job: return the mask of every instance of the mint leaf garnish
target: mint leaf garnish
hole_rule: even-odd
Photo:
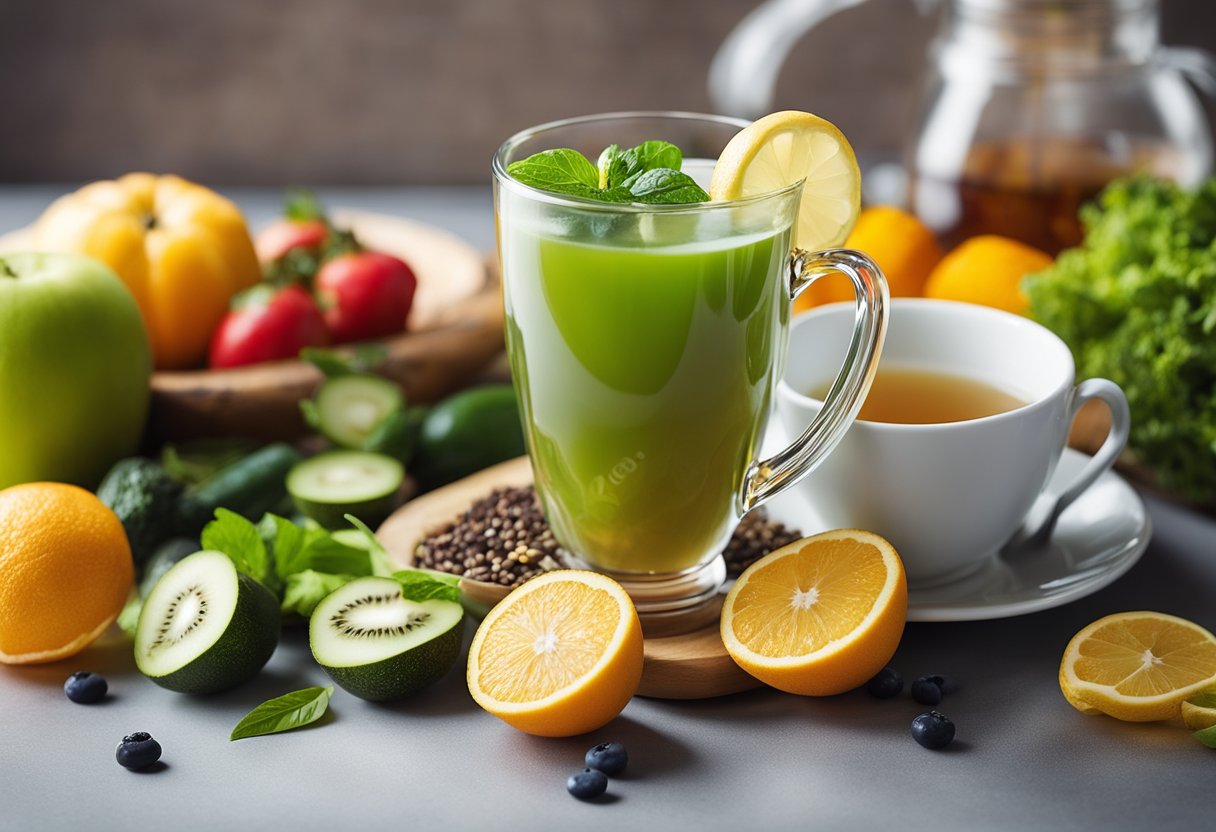
[[[610,203],[683,204],[708,201],[708,194],[690,177],[680,171],[683,159],[680,149],[669,142],[651,140],[624,151],[616,144],[610,145],[601,152],[595,165],[577,151],[566,148],[545,151],[507,165],[507,172],[522,183],[545,191]]]
[[[663,168],[648,170],[637,176],[629,186],[635,202],[653,204],[682,204],[708,201],[708,194],[689,176],[677,170]]]
[[[683,157],[679,148],[669,142],[652,140],[643,143],[621,154],[621,179],[610,182],[611,185],[624,184],[628,187],[626,180],[646,171],[662,169],[671,169],[677,171],[681,169]]]
[[[330,686],[322,687],[312,687],[286,694],[263,703],[256,707],[235,726],[230,736],[230,741],[287,731],[315,722],[325,714],[334,689]]]
[[[580,153],[567,147],[542,152],[510,164],[506,170],[509,174],[523,183],[539,189],[553,192],[583,196],[589,191],[593,192],[599,190],[599,171]]]
[[[1200,742],[1210,748],[1216,749],[1216,725],[1196,732],[1192,735]]]

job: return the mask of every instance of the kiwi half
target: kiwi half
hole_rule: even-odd
[[[228,557],[221,552],[204,550],[182,559],[162,576],[145,599],[136,629],[134,645],[135,662],[140,671],[158,685],[177,692],[193,694],[214,693],[237,686],[253,677],[267,663],[277,644],[280,630],[279,602],[267,588],[249,576],[239,572]]]
[[[459,603],[438,599],[416,602],[404,598],[399,584],[390,578],[365,577],[353,581],[334,591],[319,603],[311,616],[309,632],[311,650],[315,659],[338,685],[354,695],[371,701],[390,701],[408,697],[446,674],[457,661],[461,644],[463,611]]]

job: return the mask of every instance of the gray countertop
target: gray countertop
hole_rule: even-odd
[[[289,631],[265,671],[245,688],[199,700],[162,691],[134,671],[129,642],[115,633],[73,659],[45,666],[0,669],[0,830],[73,829],[544,829],[996,829],[1201,829],[1212,823],[1211,788],[1216,756],[1177,725],[1124,723],[1079,714],[1064,702],[1055,680],[1060,656],[1071,634],[1103,614],[1134,609],[1164,610],[1216,629],[1216,522],[1148,496],[1155,534],[1143,560],[1113,585],[1076,603],[1024,617],[972,623],[909,625],[893,664],[908,678],[934,672],[956,676],[963,686],[939,707],[957,723],[958,739],[946,752],[927,752],[909,738],[908,722],[925,709],[906,697],[880,702],[859,691],[831,698],[804,699],[765,690],[695,703],[634,699],[615,722],[587,737],[546,741],[521,734],[476,708],[459,669],[412,701],[390,707],[363,702],[338,689],[325,722],[297,732],[230,743],[227,734],[244,713],[266,698],[327,679],[308,655],[306,633]],[[483,249],[494,243],[488,189],[320,190],[327,202],[395,213],[446,227]],[[626,776],[612,781],[606,805],[584,805],[565,794],[564,782],[591,743],[610,738],[625,742],[632,758]],[[114,763],[113,749],[123,734],[147,730],[164,745],[164,768],[151,774],[130,773]],[[0,231],[29,223],[58,189],[0,187]],[[61,693],[65,676],[81,668],[106,674],[112,695],[100,706],[75,706]],[[257,224],[274,213],[277,197],[267,191],[230,191]]]

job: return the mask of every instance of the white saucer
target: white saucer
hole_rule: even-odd
[[[1106,472],[1063,513],[1049,542],[1041,547],[1024,549],[1009,555],[994,552],[982,569],[957,581],[928,588],[909,587],[908,621],[924,622],[967,621],[1013,617],[1056,607],[1093,593],[1113,582],[1134,565],[1145,551],[1151,535],[1151,522],[1145,505],[1138,493],[1114,472]],[[776,497],[766,505],[770,518],[808,535],[829,528],[796,488]],[[1066,448],[1047,490],[1054,493],[1071,481],[1090,457]]]

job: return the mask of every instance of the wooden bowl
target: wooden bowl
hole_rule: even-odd
[[[331,213],[336,226],[351,229],[368,247],[398,256],[411,265],[419,281],[406,332],[383,340],[388,354],[376,371],[403,384],[409,402],[432,402],[461,385],[494,358],[503,349],[503,313],[497,268],[465,242],[443,230],[397,217],[340,208]],[[297,406],[300,399],[310,396],[323,377],[314,366],[297,359],[222,370],[162,371],[152,373],[149,430],[154,440],[165,441],[204,437],[241,436],[270,440],[295,438],[307,430]],[[31,247],[31,229],[21,229],[0,237],[0,252]]]

